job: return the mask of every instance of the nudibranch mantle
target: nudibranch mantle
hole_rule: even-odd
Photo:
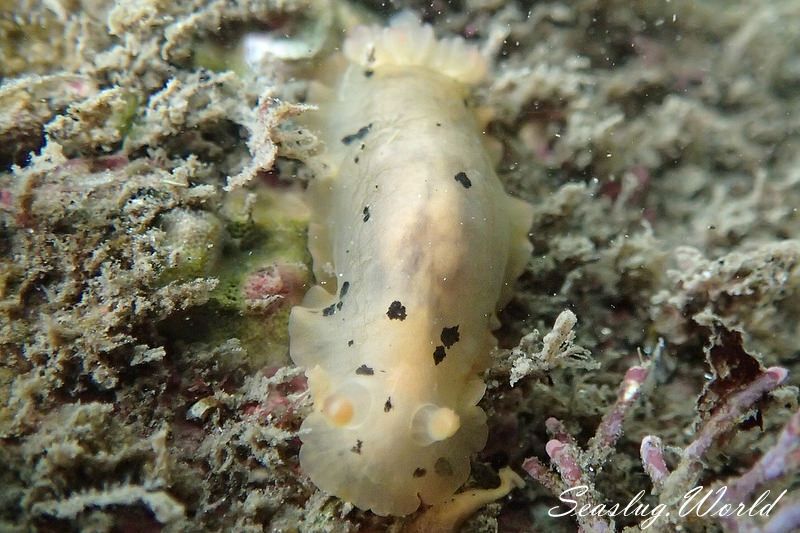
[[[386,28],[358,27],[343,45],[348,64],[331,93],[319,98],[314,126],[327,148],[328,175],[318,177],[309,186],[313,212],[308,234],[317,283],[290,315],[290,357],[305,369],[315,408],[302,425],[301,467],[320,488],[360,507],[382,515],[407,515],[422,503],[433,505],[448,500],[469,476],[471,455],[484,447],[487,439],[486,415],[477,405],[486,390],[479,374],[489,365],[489,354],[497,342],[490,332],[498,326],[496,311],[509,300],[513,285],[532,253],[527,234],[533,219],[530,205],[505,193],[488,155],[474,113],[465,103],[471,86],[486,76],[486,63],[476,48],[457,37],[437,41],[432,29],[405,15]]]

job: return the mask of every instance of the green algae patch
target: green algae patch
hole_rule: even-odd
[[[260,270],[276,263],[289,264],[309,264],[309,259],[306,244],[307,217],[308,212],[299,190],[295,188],[284,189],[261,186],[252,191],[240,190],[228,194],[220,211],[227,221],[227,228],[231,242],[225,251],[224,257],[215,273],[221,282],[211,298],[222,306],[237,311],[245,310],[247,297],[244,288],[247,278]]]
[[[232,71],[241,76],[247,68],[241,60],[241,50],[238,46],[210,41],[198,41],[193,50],[193,63],[196,67],[207,69],[211,71],[218,72]]]
[[[188,342],[218,343],[230,338],[239,338],[247,354],[249,368],[256,369],[264,365],[287,364],[288,315],[292,305],[298,303],[307,289],[309,280],[308,255],[306,248],[307,208],[297,187],[259,185],[252,190],[238,190],[226,195],[219,212],[219,218],[208,213],[190,213],[178,210],[165,215],[163,225],[173,267],[165,271],[164,282],[202,275],[212,276],[218,280],[217,286],[210,294],[208,303],[180,316],[174,317],[160,326],[166,336]]]

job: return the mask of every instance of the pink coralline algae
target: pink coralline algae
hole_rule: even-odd
[[[275,263],[249,274],[245,281],[242,288],[247,306],[251,308],[257,308],[274,310],[286,304],[295,305],[300,302],[305,291],[307,275],[304,266],[297,264]]]

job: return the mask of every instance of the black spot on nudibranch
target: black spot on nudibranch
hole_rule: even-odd
[[[336,304],[331,304],[331,305],[323,309],[322,312],[323,316],[332,316],[336,311]]]
[[[363,209],[362,213],[363,215],[363,222],[367,222],[370,218],[370,213],[369,206],[365,206]]]
[[[472,183],[470,179],[467,176],[465,172],[460,172],[455,175],[454,179],[461,184],[464,188],[468,189],[471,187]]]
[[[453,476],[453,471],[452,466],[448,460],[441,456],[434,464],[434,470],[438,475],[443,476]]]
[[[443,328],[440,337],[442,344],[443,342],[444,347],[449,349],[451,347],[460,340],[460,335],[458,330],[459,326],[457,324],[456,326]]]
[[[435,365],[439,364],[445,359],[446,354],[444,346],[440,346],[442,345],[436,347],[433,353],[433,357]]]
[[[339,310],[341,310],[343,303],[344,302],[340,301],[336,304],[336,309]]]
[[[354,142],[354,141],[363,139],[369,132],[373,124],[371,123],[362,127],[355,133],[344,136],[341,140],[342,144],[348,145]]]
[[[384,405],[384,412],[386,413],[390,412],[393,407],[391,400],[391,397],[388,397]]]
[[[354,340],[350,339],[352,340],[349,340],[347,344],[349,347],[354,345]]]
[[[351,284],[347,281],[345,281],[342,285],[340,289],[340,291],[339,298],[342,299],[347,293]]]
[[[390,319],[405,320],[406,316],[406,308],[402,305],[400,301],[393,301],[390,305],[386,314]]]
[[[370,366],[369,368],[366,364],[362,364],[361,366],[356,369],[355,373],[359,375],[365,375],[369,376],[374,375],[374,371]]]
[[[416,468],[413,473],[413,477],[418,478],[420,478],[426,475],[426,470],[423,468]]]
[[[352,453],[361,454],[363,442],[360,440],[356,440],[356,445],[351,448]]]
[[[364,71],[364,76],[368,78],[370,78],[374,73],[374,71],[370,69],[368,69]]]

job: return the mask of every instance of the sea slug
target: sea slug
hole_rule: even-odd
[[[301,467],[321,489],[380,515],[407,515],[423,503],[431,505],[447,501],[469,476],[470,455],[484,447],[487,437],[486,414],[476,405],[486,390],[480,374],[489,365],[489,354],[497,342],[490,332],[498,326],[496,310],[506,304],[532,250],[527,236],[533,218],[530,205],[505,193],[484,146],[483,136],[468,102],[469,88],[483,78],[487,70],[483,57],[460,37],[436,40],[431,29],[406,14],[385,28],[357,27],[346,40],[344,50],[347,61],[333,88],[311,96],[319,108],[313,126],[327,147],[325,161],[330,172],[313,180],[309,188],[313,211],[308,237],[317,283],[290,315],[290,354],[295,363],[305,367],[315,408],[302,425]]]

